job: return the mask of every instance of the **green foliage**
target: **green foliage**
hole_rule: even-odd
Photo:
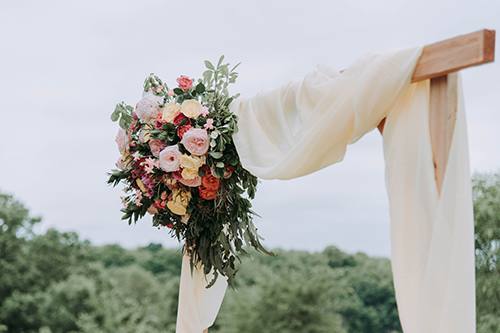
[[[500,251],[500,173],[492,174],[485,173],[473,175],[473,192],[475,224],[476,277],[477,315],[478,324],[477,332],[495,332],[500,331],[500,291],[500,267],[499,263]]]

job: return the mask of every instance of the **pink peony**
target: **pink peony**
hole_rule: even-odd
[[[124,129],[120,128],[116,137],[115,140],[118,145],[118,148],[121,154],[122,154],[129,151],[130,143],[130,139],[126,133],[126,131]]]
[[[137,106],[136,113],[139,119],[146,123],[153,121],[157,118],[157,114],[161,112],[158,104],[162,102],[162,98],[154,95],[150,93],[146,93],[143,97],[138,103]]]
[[[164,141],[158,140],[153,140],[149,141],[149,146],[154,157],[159,158],[159,156],[160,152],[164,149],[166,145]]]
[[[192,128],[185,132],[181,142],[184,146],[191,154],[199,156],[203,155],[208,152],[209,146],[209,138],[205,129]]]
[[[167,172],[173,172],[179,170],[180,166],[179,157],[181,154],[176,144],[173,146],[168,146],[160,152],[159,157],[160,165],[161,169],[162,169]]]
[[[182,90],[188,90],[191,88],[193,81],[193,79],[189,79],[189,77],[185,76],[181,76],[176,80]]]

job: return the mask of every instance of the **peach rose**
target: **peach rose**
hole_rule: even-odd
[[[147,209],[147,213],[152,214],[150,215],[154,215],[158,213],[158,209],[152,205]]]
[[[160,152],[159,157],[160,165],[161,169],[162,169],[167,172],[173,172],[179,170],[180,166],[179,157],[181,155],[177,146],[178,145],[173,145],[175,146],[168,146]]]
[[[191,88],[193,81],[193,79],[188,79],[190,78],[186,76],[182,76],[178,78],[176,80],[179,86],[182,90],[188,90]]]
[[[178,181],[184,185],[190,187],[197,187],[201,185],[201,177],[197,176],[195,178],[191,179],[185,179],[181,177]]]
[[[130,145],[130,139],[127,134],[125,130],[122,128],[120,128],[116,137],[115,140],[118,146],[118,148],[121,154],[125,154],[124,153],[129,151]]]
[[[197,100],[191,99],[190,100],[186,100],[182,103],[180,111],[182,113],[187,117],[192,118],[197,118],[200,113],[201,105]]]
[[[181,142],[184,146],[191,154],[200,156],[205,154],[209,148],[209,138],[207,134],[206,130],[202,129],[194,128],[187,131],[183,136]]]
[[[170,101],[162,110],[163,110],[163,114],[162,118],[163,120],[168,122],[172,122],[177,112],[179,112],[182,106],[174,101]]]
[[[164,149],[166,144],[165,145],[164,141],[158,140],[152,140],[149,142],[149,146],[154,157],[159,158],[159,156],[160,152]]]

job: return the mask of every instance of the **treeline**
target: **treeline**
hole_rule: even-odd
[[[132,250],[124,249],[117,245],[93,246],[88,242],[79,240],[76,233],[62,233],[52,229],[41,235],[33,235],[32,228],[40,219],[32,218],[22,204],[9,195],[0,194],[0,332],[90,332],[95,333],[106,332],[175,332],[175,327],[180,270],[182,254],[180,250],[163,248],[159,243]],[[334,247],[329,247],[318,253],[276,250],[277,258],[253,253],[253,260],[244,258],[236,280],[236,291],[228,290],[217,320],[209,331],[213,333],[290,332],[401,332],[393,290],[390,260],[383,258],[372,258],[362,253],[347,254]],[[500,175],[483,175],[474,176],[474,204],[476,223],[476,260],[478,332],[500,332],[500,270],[497,264],[500,253]]]

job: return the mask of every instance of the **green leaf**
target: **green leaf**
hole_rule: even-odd
[[[220,152],[216,152],[212,151],[209,153],[213,158],[218,159],[219,159],[224,155]]]
[[[210,61],[206,60],[205,61],[205,66],[210,69],[212,70],[216,70],[215,69],[213,65]]]
[[[181,89],[179,88],[174,88],[174,90],[173,90],[176,95],[181,95],[185,92]]]
[[[120,114],[121,113],[116,111],[112,113],[111,115],[111,119],[114,123],[115,122],[119,119],[120,115]]]
[[[224,59],[224,55],[222,55],[219,59],[217,67],[219,67]]]
[[[198,94],[203,94],[201,93],[205,92],[205,85],[204,87],[203,83],[199,83],[196,87],[196,89],[195,89]]]
[[[219,133],[217,130],[214,130],[210,135],[211,138],[216,139],[218,137]]]
[[[219,161],[219,162],[216,163],[216,167],[219,168],[224,168],[224,163]]]

